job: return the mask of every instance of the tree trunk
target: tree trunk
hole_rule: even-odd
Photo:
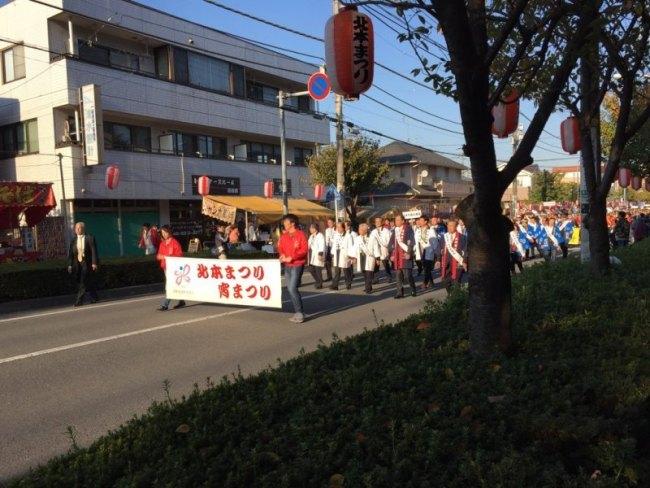
[[[511,327],[511,283],[509,259],[509,221],[502,215],[499,203],[479,209],[474,203],[464,209],[459,205],[459,213],[468,227],[469,309],[469,330],[471,351],[475,356],[488,357],[498,349],[505,353],[510,352],[512,346]]]
[[[606,274],[609,270],[610,263],[609,260],[609,239],[606,218],[606,201],[593,201],[591,202],[590,211],[587,222],[589,235],[589,246],[591,258],[591,265],[594,270],[600,274]]]

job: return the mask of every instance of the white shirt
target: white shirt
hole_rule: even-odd
[[[318,232],[310,235],[308,242],[308,246],[310,253],[309,265],[317,266],[322,267],[325,263],[325,238],[322,233]],[[320,256],[319,253],[323,253]]]
[[[329,228],[329,227],[325,229],[325,243],[327,247],[331,247],[332,245],[332,240],[334,236],[335,232],[335,228]]]
[[[331,254],[333,257],[333,266],[341,268],[346,268],[350,267],[350,262],[349,257],[354,255],[354,238],[349,232],[342,235],[337,232],[334,232],[331,247]],[[337,257],[337,251],[338,253],[338,260]]]
[[[415,239],[416,243],[415,250],[416,260],[426,259],[427,260],[434,260],[435,256],[440,253],[440,242],[437,234],[434,228],[427,226],[423,228],[419,227],[415,228]]]
[[[357,235],[354,239],[354,256],[356,260],[356,270],[360,272],[363,271],[374,271],[376,259],[380,258],[380,250],[376,240],[366,235],[365,236]],[[362,270],[362,256],[365,256],[365,265]]]
[[[79,262],[82,262],[85,256],[85,235],[78,235],[77,238],[77,248],[78,254],[77,258]]]
[[[391,236],[391,230],[382,227],[373,229],[369,237],[374,240],[379,248],[380,254],[380,259],[384,260],[389,257],[389,247]]]

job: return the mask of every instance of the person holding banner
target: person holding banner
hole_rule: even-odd
[[[165,257],[182,257],[183,255],[182,248],[179,242],[175,239],[169,226],[165,225],[161,227],[161,235],[162,239],[160,243],[156,257],[163,271],[167,273]],[[158,311],[167,311],[172,300],[165,298],[162,303]],[[177,304],[172,308],[176,309],[184,307],[186,304],[184,300],[179,300]]]
[[[325,238],[322,233],[319,232],[319,227],[317,223],[312,223],[309,228],[310,236],[308,242],[309,257],[308,262],[309,270],[314,279],[316,284],[315,289],[322,289],[323,283],[322,271],[325,264]]]
[[[299,222],[297,216],[293,214],[287,214],[283,219],[282,223],[285,230],[280,237],[278,244],[278,250],[280,262],[284,264],[287,289],[294,308],[294,316],[288,320],[297,324],[304,322],[303,303],[298,289],[301,279],[308,253],[308,243],[305,234],[298,227]]]

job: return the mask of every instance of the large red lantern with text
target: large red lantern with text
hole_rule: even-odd
[[[273,198],[274,194],[274,182],[271,180],[266,180],[264,184],[264,196],[267,198]]]
[[[572,116],[564,120],[561,124],[560,130],[561,134],[561,142],[563,150],[571,154],[575,154],[582,149],[581,142],[578,118]]]
[[[109,165],[106,170],[105,179],[105,184],[107,188],[112,190],[116,189],[119,183],[120,171],[118,166],[114,165]]]
[[[519,113],[519,92],[516,90],[512,90],[511,92],[495,105],[492,109],[493,122],[492,129],[493,134],[500,138],[504,138],[511,134],[517,129]]]
[[[314,199],[317,200],[321,200],[323,197],[325,193],[325,186],[322,184],[316,184],[314,188]]]
[[[368,90],[372,85],[374,70],[374,35],[372,21],[367,15],[358,11],[356,7],[345,7],[327,21],[325,28],[325,49],[327,72],[334,92],[348,99],[356,99],[362,93]]]
[[[198,194],[202,196],[209,195],[210,193],[211,179],[207,176],[202,176],[198,178],[197,183],[197,190]]]
[[[630,169],[626,168],[620,168],[618,172],[618,178],[619,186],[623,188],[627,188],[630,184],[631,180],[631,173]]]
[[[631,181],[631,186],[633,190],[637,191],[641,189],[642,184],[642,180],[640,176],[632,176]]]

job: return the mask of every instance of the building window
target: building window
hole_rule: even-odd
[[[24,46],[20,45],[17,45],[2,52],[3,83],[8,83],[15,80],[26,77],[24,51]]]
[[[247,151],[248,159],[255,162],[276,164],[280,163],[281,157],[281,150],[279,145],[251,142],[247,142]]]
[[[294,153],[293,164],[299,164],[303,165],[307,163],[308,159],[313,155],[313,149],[296,147],[294,149]]]
[[[82,60],[97,64],[108,66],[110,65],[110,50],[104,47],[92,44],[85,40],[79,39],[78,42],[78,48],[79,58]]]
[[[189,81],[190,84],[211,90],[228,93],[230,93],[230,63],[191,52],[189,52],[188,57]]]
[[[444,173],[444,175],[447,180],[450,176],[450,168],[446,167],[445,166]]]
[[[207,135],[199,135],[183,133],[173,133],[174,148],[171,151],[177,155],[182,155],[190,157],[200,157],[214,159],[225,158],[227,144],[226,139]],[[169,145],[167,142],[163,152],[163,147],[162,138],[167,136],[161,136],[161,152],[169,153]]]
[[[188,57],[188,53],[186,50],[178,48],[173,48],[173,78],[175,82],[185,84],[189,84]]]
[[[402,178],[406,176],[406,169],[402,164],[399,168],[400,172],[400,177],[402,177]]]
[[[37,119],[33,119],[27,121],[0,127],[0,158],[10,158],[19,155],[34,154],[39,152],[38,133],[38,128]]]
[[[280,178],[274,178],[273,181],[273,194],[277,196],[283,195],[282,194],[282,179]],[[287,195],[291,195],[292,194],[292,190],[291,179],[287,178]]]
[[[155,72],[157,77],[164,79],[170,79],[169,60],[169,53],[170,49],[168,45],[156,48],[154,51],[155,65]]]
[[[151,133],[149,127],[133,126],[109,122],[104,123],[104,130],[105,148],[109,149],[142,152],[151,152]]]
[[[233,95],[240,97],[246,97],[246,90],[245,71],[243,67],[237,65],[231,64],[231,77],[232,91]]]
[[[312,99],[308,96],[300,96],[302,97],[298,97],[298,110],[301,112],[308,112],[312,111],[311,100]]]
[[[138,55],[126,52],[115,50],[110,51],[109,59],[111,66],[115,66],[120,68],[127,69],[134,71],[140,71],[140,61]]]
[[[278,98],[279,90],[273,87],[255,82],[249,82],[247,86],[247,97],[253,100],[276,106],[278,105]],[[290,98],[286,102],[290,107],[292,98]]]

